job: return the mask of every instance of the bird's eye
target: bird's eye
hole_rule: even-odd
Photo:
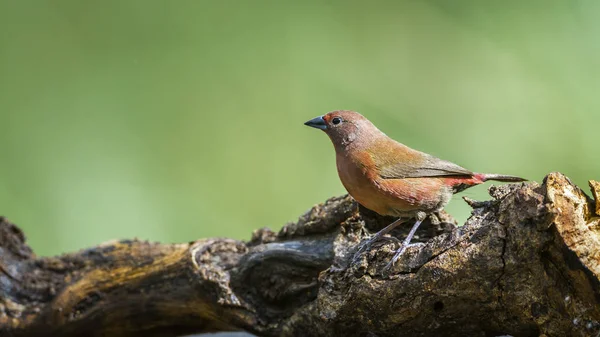
[[[335,125],[337,125],[341,123],[342,121],[343,120],[339,117],[334,117],[332,120],[332,124]]]

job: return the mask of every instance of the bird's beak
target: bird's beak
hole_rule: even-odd
[[[322,116],[321,116],[314,118],[304,123],[304,125],[305,125],[323,130],[325,130],[327,127],[325,121]]]

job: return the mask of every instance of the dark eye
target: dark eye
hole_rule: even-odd
[[[342,121],[343,120],[339,117],[334,117],[332,120],[332,124],[335,125],[337,125],[341,123]]]

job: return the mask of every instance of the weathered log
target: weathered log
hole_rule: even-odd
[[[83,251],[52,258],[36,257],[25,243],[24,233],[4,219],[0,223],[0,336],[173,336],[197,332],[246,330],[260,336],[530,336],[597,336],[600,332],[600,209],[598,183],[590,182],[596,201],[588,197],[561,174],[555,173],[546,177],[544,184],[528,183],[490,187],[492,201],[478,202],[467,200],[475,210],[464,226],[456,227],[445,213],[422,226],[418,240],[426,242],[410,247],[393,268],[385,268],[400,242],[391,236],[369,249],[363,249],[368,229],[373,232],[390,221],[358,206],[347,196],[332,199],[311,209],[295,223],[288,224],[278,234],[266,229],[256,230],[249,242],[218,238],[171,245],[132,240],[109,242]]]

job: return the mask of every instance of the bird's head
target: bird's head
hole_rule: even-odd
[[[382,134],[372,123],[359,113],[347,110],[337,110],[312,119],[304,123],[305,125],[323,130],[330,138],[336,148],[339,146],[345,147],[359,140],[362,142],[372,138],[375,134]]]

